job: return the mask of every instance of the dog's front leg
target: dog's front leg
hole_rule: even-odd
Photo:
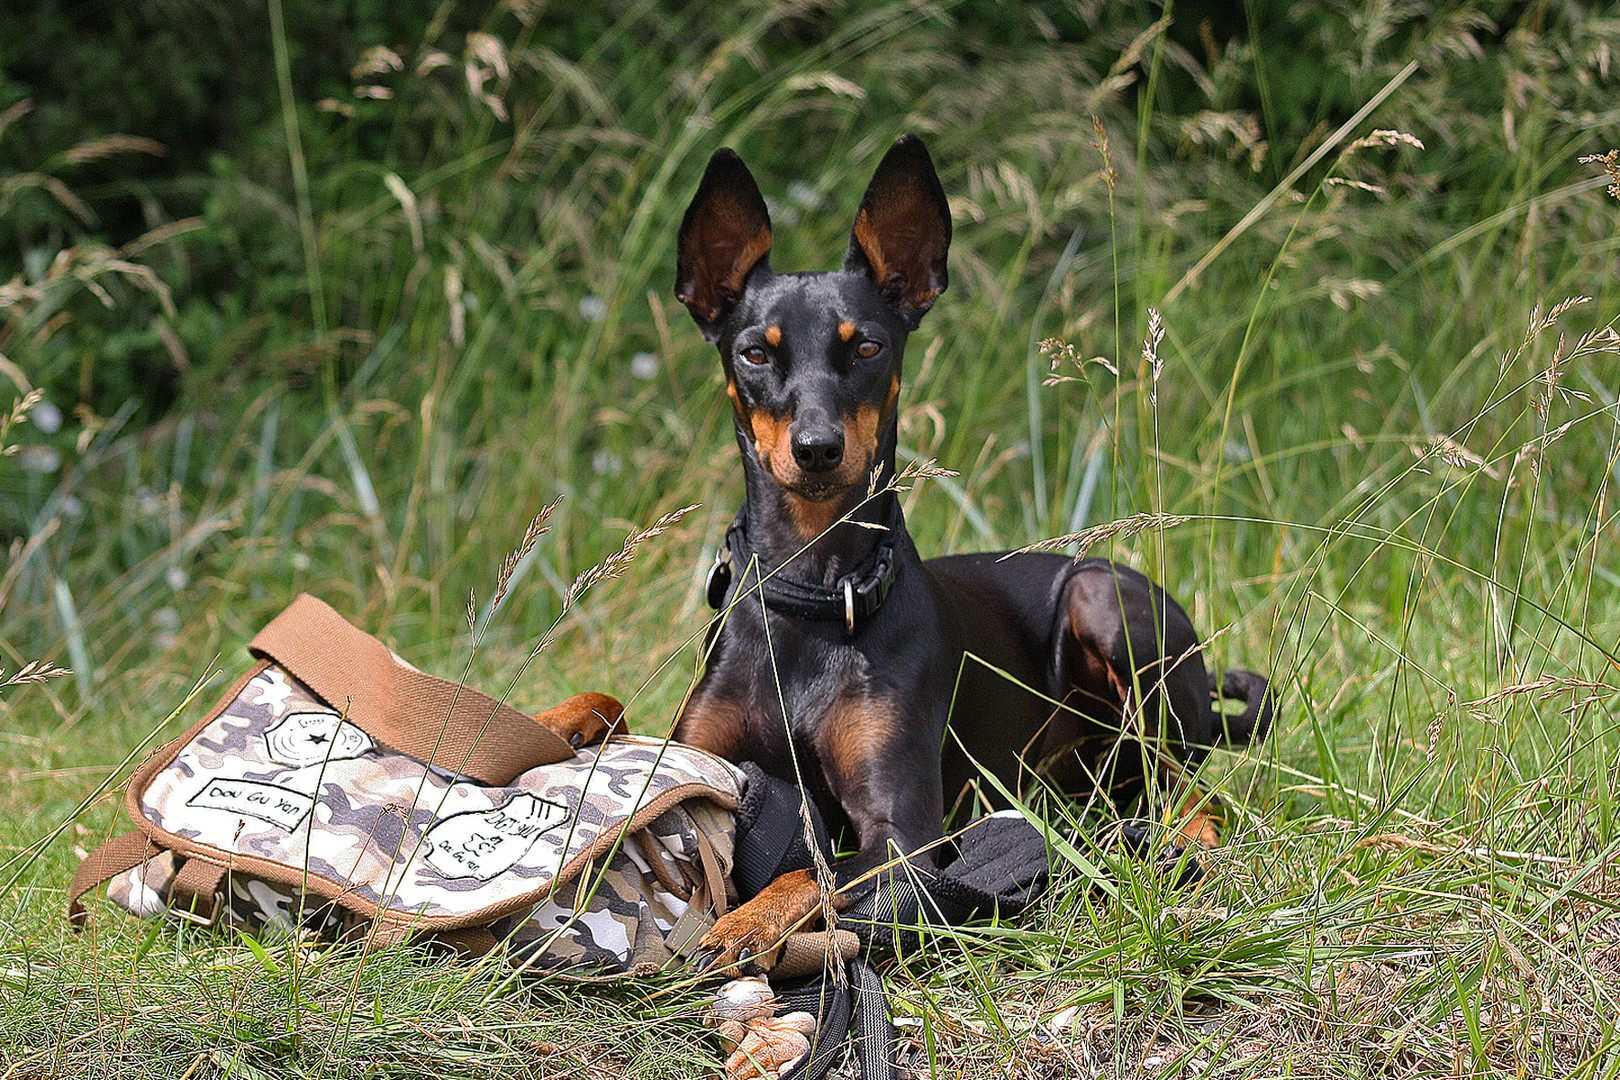
[[[814,924],[821,911],[825,892],[817,874],[808,868],[781,875],[744,904],[721,917],[702,940],[695,965],[701,970],[739,968],[746,973],[771,970],[779,960],[788,934]],[[876,831],[858,853],[831,865],[833,880],[826,889],[833,910],[841,912],[876,888],[887,887],[884,880],[901,854],[924,849],[929,844],[908,842],[893,829],[885,827]]]
[[[899,857],[928,849],[942,834],[940,739],[917,735],[917,722],[884,700],[868,695],[844,694],[817,726],[814,742],[823,778],[859,844],[858,851],[832,864],[832,881],[824,882],[811,870],[794,871],[782,876],[737,909],[722,917],[701,942],[700,967],[757,966],[767,971],[778,960],[786,934],[813,921],[822,906],[824,887],[835,911],[842,911],[881,885]]]
[[[842,709],[822,731],[821,756],[824,777],[859,841],[859,852],[836,865],[836,885],[841,892],[865,893],[866,882],[901,857],[928,847],[940,838],[943,818],[941,748],[939,735],[924,733],[940,729],[876,699],[868,698]]]

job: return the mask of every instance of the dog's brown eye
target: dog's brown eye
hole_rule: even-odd
[[[760,365],[765,364],[768,358],[766,352],[763,348],[756,346],[743,349],[741,354],[744,360],[749,363],[755,365]]]
[[[869,359],[876,356],[882,349],[881,344],[875,341],[868,340],[860,343],[856,348],[856,353],[860,358]]]

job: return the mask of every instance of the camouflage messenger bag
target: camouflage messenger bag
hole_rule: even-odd
[[[544,724],[467,687],[425,674],[306,594],[270,623],[248,646],[258,661],[204,718],[145,762],[129,781],[124,805],[137,828],[102,845],[82,862],[69,891],[69,918],[84,925],[83,894],[105,881],[112,901],[137,915],[309,930],[361,940],[371,947],[408,940],[437,940],[477,954],[505,941],[516,964],[583,975],[656,971],[687,950],[726,908],[736,807],[743,792],[743,773],[711,754],[672,742],[621,735],[578,750]],[[560,709],[610,699],[583,694]]]

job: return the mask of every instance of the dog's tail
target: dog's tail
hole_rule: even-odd
[[[1217,739],[1218,743],[1229,745],[1251,745],[1260,743],[1266,736],[1272,724],[1276,709],[1276,698],[1264,676],[1247,670],[1227,669],[1210,677],[1210,691],[1216,731],[1224,736]],[[1240,714],[1228,714],[1213,706],[1219,700],[1242,701],[1246,706]]]

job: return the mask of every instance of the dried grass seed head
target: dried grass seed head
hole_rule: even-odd
[[[530,552],[539,538],[549,531],[548,521],[560,502],[560,496],[542,508],[531,521],[527,528],[518,548],[508,554],[502,562],[492,605],[498,605],[504,596],[516,568]]]
[[[1097,544],[1118,539],[1129,539],[1149,531],[1161,531],[1193,520],[1189,516],[1161,513],[1139,513],[1125,518],[1105,523],[1077,532],[1041,540],[1011,552],[1009,556],[1044,550],[1054,550],[1071,546],[1076,546],[1075,558],[1082,557]]]
[[[692,511],[698,508],[698,504],[690,504],[662,516],[645,529],[633,529],[627,537],[621,549],[579,575],[571,585],[565,598],[564,610],[568,609],[590,587],[604,580],[621,576],[635,557],[639,547],[670,529]]]

